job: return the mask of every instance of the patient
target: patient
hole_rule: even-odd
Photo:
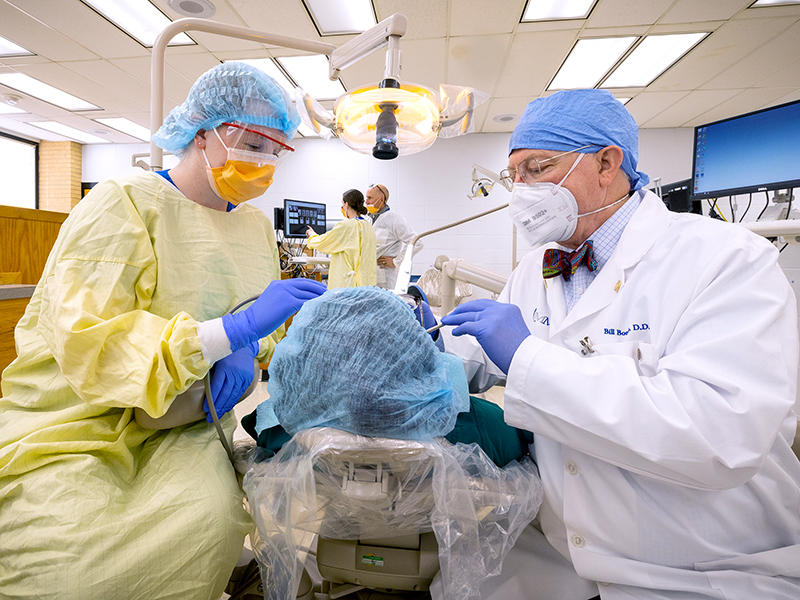
[[[477,443],[496,465],[502,467],[527,455],[532,433],[509,426],[504,422],[502,409],[494,404],[468,395],[466,378],[460,358],[440,353],[406,304],[391,292],[372,287],[334,289],[307,303],[294,319],[285,339],[278,344],[270,364],[269,400],[242,421],[243,426],[269,455],[275,453],[297,432],[308,428],[327,426],[366,436],[421,440],[443,435],[450,443]]]

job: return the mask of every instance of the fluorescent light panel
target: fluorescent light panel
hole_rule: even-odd
[[[261,59],[236,59],[236,62],[243,62],[261,70],[271,77],[275,79],[290,95],[293,99],[295,86],[291,82],[278,67],[272,58],[263,58]]]
[[[648,85],[707,35],[706,33],[691,33],[687,34],[655,35],[647,36],[607,79],[602,84],[602,88],[627,87],[644,87]]]
[[[105,140],[77,129],[68,126],[57,122],[48,121],[42,122],[31,122],[27,124],[47,130],[52,132],[85,144],[106,143],[110,143],[110,140]]]
[[[320,137],[319,133],[318,133],[304,123],[301,122],[300,127],[299,125],[298,131],[304,138],[313,137]]]
[[[0,84],[50,103],[70,111],[93,110],[98,110],[99,107],[42,82],[21,73],[4,73],[0,75]]]
[[[759,0],[749,7],[752,8],[756,8],[772,6],[795,5],[800,4],[800,0]]]
[[[146,47],[152,47],[158,34],[167,26],[173,22],[148,0],[82,0],[87,4],[103,15],[107,19]],[[184,33],[180,33],[170,41],[169,46],[184,45],[190,45],[195,43]]]
[[[631,99],[630,97],[617,97],[616,99],[622,103],[624,105],[628,103]]]
[[[0,56],[18,56],[33,55],[33,53],[3,37],[0,37]]]
[[[580,19],[586,18],[590,12],[596,0],[528,0],[528,3],[523,14],[521,22],[527,22],[547,20]]]
[[[318,100],[335,99],[346,91],[340,80],[333,81],[329,80],[329,63],[327,57],[323,55],[311,55],[307,56],[282,57],[277,59],[298,85],[306,92]]]
[[[141,140],[148,142],[150,141],[150,133],[149,129],[125,118],[98,118],[93,120],[116,130]]]
[[[22,114],[28,112],[24,110],[1,102],[0,103],[0,114]]]
[[[365,31],[376,24],[375,16],[371,0],[304,0],[307,7],[318,27],[322,35],[333,35],[359,33]]]
[[[593,88],[619,59],[632,45],[636,41],[637,37],[620,37],[616,38],[584,39],[579,40],[556,75],[548,90],[587,88]]]

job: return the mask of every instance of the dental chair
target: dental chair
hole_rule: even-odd
[[[365,437],[326,427],[301,430],[272,459],[260,460],[258,448],[252,452],[243,484],[258,533],[250,537],[260,566],[266,598],[273,600],[295,598],[304,572],[303,566],[316,541],[316,564],[323,581],[316,599],[358,598],[362,600],[387,597],[426,598],[434,577],[441,577],[445,598],[478,598],[481,581],[500,572],[503,559],[524,527],[535,517],[542,499],[542,488],[535,466],[528,458],[499,469],[477,445],[451,444],[441,438],[419,441]]]

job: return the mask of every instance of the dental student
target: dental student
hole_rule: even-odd
[[[204,420],[172,429],[148,430],[134,420],[135,407],[156,418],[165,414],[178,396],[215,366],[211,386],[218,415],[227,414],[253,377],[254,357],[265,362],[278,340],[277,328],[308,299],[319,296],[326,288],[313,280],[280,280],[273,226],[263,213],[245,202],[263,194],[300,121],[290,99],[273,79],[243,63],[230,62],[213,67],[195,82],[186,101],[171,112],[153,140],[182,159],[171,171],[141,173],[100,183],[77,205],[63,225],[27,311],[15,330],[18,358],[3,372],[0,406],[0,597],[11,598],[107,599],[112,598],[219,598],[241,553],[243,541],[252,524],[243,504],[243,493],[214,428]],[[234,304],[258,294],[250,308],[220,319]],[[230,435],[236,420],[227,415],[221,420]]]
[[[778,252],[770,243],[742,228],[696,215],[670,213],[656,195],[643,189],[649,178],[638,170],[638,129],[632,117],[614,95],[602,90],[562,91],[530,103],[510,139],[508,175],[515,180],[509,214],[524,238],[536,248],[514,271],[498,301],[478,300],[462,304],[441,320],[455,330],[441,330],[446,350],[463,357],[473,392],[505,380],[505,422],[534,433],[533,450],[546,491],[538,519],[547,543],[529,526],[508,557],[500,577],[483,590],[486,598],[538,598],[624,600],[800,599],[800,464],[791,449],[797,421],[795,411],[798,350],[796,300],[778,264]]]

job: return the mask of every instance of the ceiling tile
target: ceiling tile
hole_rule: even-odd
[[[435,38],[448,36],[448,0],[373,0],[380,21],[396,13],[402,14],[408,18],[408,27],[403,39]]]
[[[4,0],[0,0],[0,35],[20,45],[37,54],[54,61],[63,60],[87,60],[99,57],[70,38],[47,26],[23,11],[16,8]]]
[[[800,87],[800,62],[796,62],[777,72],[772,76],[762,80],[758,83],[757,87],[776,87],[787,86]]]
[[[636,2],[635,10],[632,10],[628,0],[599,0],[590,15],[588,21],[588,27],[614,27],[630,25],[650,25],[656,23],[663,14],[668,4],[661,0],[640,0]]]
[[[693,127],[729,118],[764,108],[771,105],[775,100],[791,93],[794,88],[787,87],[785,88],[753,88],[745,90],[711,109],[686,122],[683,126]]]
[[[527,105],[534,98],[518,97],[512,98],[494,98],[488,104],[487,118],[483,126],[482,132],[511,132],[517,124]],[[505,122],[495,122],[493,117],[510,114],[518,116],[514,120]]]
[[[309,14],[299,0],[227,0],[231,7],[238,17],[236,25],[245,25],[250,28],[308,40],[332,42],[337,36],[320,37]]]
[[[661,19],[659,23],[688,23],[701,21],[728,20],[751,4],[755,0],[678,0]]]
[[[150,102],[150,86],[132,76],[117,66],[106,60],[93,60],[91,61],[72,61],[59,63],[66,68],[88,79],[105,83],[106,88],[116,93],[122,92],[125,98],[142,108],[148,109]]]
[[[648,121],[688,94],[688,92],[681,91],[675,92],[648,92],[646,91],[639,94],[625,105],[627,109],[632,115],[641,129]]]
[[[697,90],[691,92],[646,122],[645,127],[650,128],[684,126],[688,122],[707,112],[738,94],[741,90]]]
[[[502,33],[509,34],[513,32],[521,17],[525,4],[524,0],[450,0],[450,20],[449,35],[454,36],[479,35]]]
[[[798,41],[800,37],[800,21],[782,31],[779,35],[769,41],[762,44],[732,66],[707,82],[703,87],[707,89],[736,88],[746,88],[751,87],[770,77],[800,60],[800,45]]]
[[[650,85],[652,91],[691,90],[702,86],[717,74],[722,72],[773,38],[791,24],[787,19],[764,19],[756,21],[730,21],[708,36],[695,48]]]
[[[493,94],[498,81],[498,66],[502,65],[509,48],[509,36],[495,35],[484,36],[449,38],[448,43],[447,66],[447,78],[446,83],[474,87],[488,94]]]
[[[510,52],[503,67],[500,79],[494,94],[500,97],[520,96],[534,98],[541,95],[569,53],[576,39],[577,31],[552,31],[529,33],[517,33],[514,37]],[[541,52],[544,47],[547,52]]]

